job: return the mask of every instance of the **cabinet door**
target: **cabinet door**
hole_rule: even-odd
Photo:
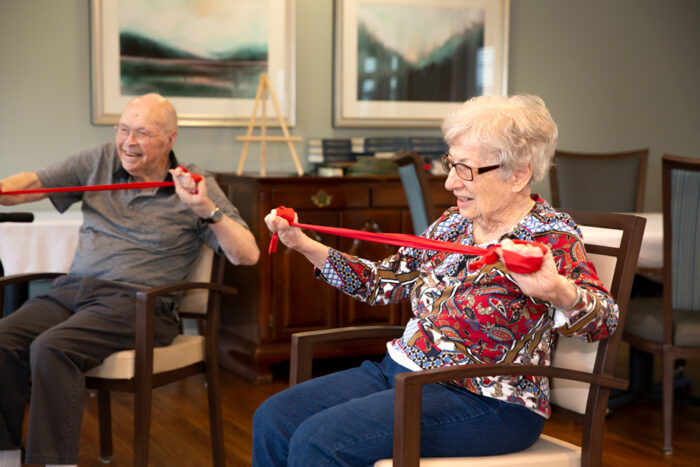
[[[276,253],[272,255],[271,270],[271,301],[273,318],[270,323],[272,340],[289,340],[292,333],[316,329],[337,327],[337,315],[338,291],[329,285],[315,278],[313,265],[302,255],[287,248],[280,242]],[[331,210],[325,211],[302,210],[297,212],[301,223],[331,226],[338,226],[338,211]],[[305,231],[308,235],[329,246],[337,247],[337,238],[311,231]]]
[[[401,308],[399,303],[387,306],[371,306],[341,293],[339,297],[338,316],[339,326],[347,326],[381,324],[399,325],[401,321]],[[341,227],[360,230],[389,233],[401,232],[401,211],[397,209],[364,209],[362,210],[348,210],[340,213]],[[340,250],[373,261],[385,258],[395,253],[398,247],[376,243],[360,241],[341,237],[339,241]]]

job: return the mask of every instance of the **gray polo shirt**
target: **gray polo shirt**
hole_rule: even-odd
[[[83,223],[79,231],[78,247],[69,271],[69,275],[86,276],[126,283],[139,287],[150,287],[184,279],[203,241],[222,255],[221,249],[213,232],[178,197],[173,186],[140,190],[116,190],[51,194],[50,199],[59,212],[63,212],[75,202],[82,201]],[[82,186],[134,182],[133,178],[122,168],[115,143],[108,143],[87,149],[35,172],[44,187]],[[238,211],[228,200],[212,176],[193,164],[186,164],[188,171],[204,175],[209,197],[227,216],[247,228]],[[170,157],[171,168],[179,165],[172,151]],[[166,180],[171,180],[169,173]]]

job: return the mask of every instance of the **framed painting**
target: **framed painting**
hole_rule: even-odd
[[[334,85],[333,126],[361,126],[424,127],[439,126],[445,114],[469,98],[480,95],[507,94],[509,0],[334,0]]]
[[[295,61],[294,0],[91,0],[92,118],[94,124],[113,124],[117,122],[123,109],[130,100],[139,95],[155,92],[167,97],[177,109],[180,126],[247,126],[252,119],[256,94],[262,72],[267,74],[282,114],[288,125],[293,125],[295,118]],[[275,104],[268,97],[269,105]]]

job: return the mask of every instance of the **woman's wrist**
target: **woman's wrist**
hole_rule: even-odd
[[[578,305],[579,305],[582,299],[581,293],[579,287],[573,282],[567,279],[562,276],[562,284],[561,291],[556,301],[552,301],[553,305],[561,310],[566,311],[572,310]]]

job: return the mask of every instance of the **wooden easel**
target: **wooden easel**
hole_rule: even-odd
[[[278,102],[274,93],[270,85],[269,79],[266,73],[262,73],[255,98],[253,112],[248,127],[246,136],[237,136],[235,140],[245,142],[237,170],[237,174],[241,176],[249,145],[251,141],[259,141],[261,144],[261,162],[260,175],[265,177],[266,171],[266,142],[287,142],[290,151],[296,167],[298,175],[302,175],[303,173],[293,142],[300,142],[303,138],[290,136],[285,120],[280,110]],[[266,114],[266,101],[268,92],[275,107],[280,126],[283,132],[284,136],[268,136],[266,131],[267,127]],[[253,129],[256,125],[255,123],[258,106],[262,99],[262,117],[260,121],[260,128],[261,132],[260,136],[252,136]]]

